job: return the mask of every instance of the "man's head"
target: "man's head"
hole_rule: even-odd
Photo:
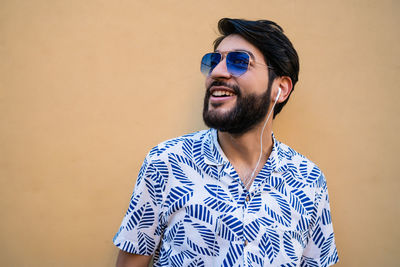
[[[249,130],[266,116],[271,103],[271,97],[275,99],[277,88],[281,86],[283,93],[274,109],[274,118],[286,103],[298,79],[299,65],[297,53],[281,28],[273,22],[265,20],[251,21],[224,18],[219,21],[218,27],[221,34],[214,42],[214,50],[219,53],[208,56],[208,63],[212,63],[207,74],[206,85],[207,90],[204,104],[203,117],[206,124],[211,127],[232,133],[243,133]],[[242,64],[242,57],[250,62],[248,68],[238,72],[237,64]],[[247,67],[246,63],[242,65]],[[236,53],[228,53],[234,51]]]

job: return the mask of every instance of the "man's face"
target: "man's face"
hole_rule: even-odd
[[[215,51],[223,53],[223,58],[206,79],[206,93],[204,101],[203,115],[203,119],[206,125],[224,132],[228,132],[234,134],[241,134],[246,132],[264,119],[268,111],[270,100],[270,88],[268,88],[268,70],[262,53],[254,46],[239,35],[233,34],[224,38]],[[245,51],[249,53],[251,57],[250,65],[247,72],[238,77],[232,76],[227,69],[225,59],[226,53],[232,51]],[[254,64],[256,62],[263,64]]]

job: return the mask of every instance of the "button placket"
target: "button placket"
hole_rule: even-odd
[[[249,203],[251,199],[251,193],[246,190],[245,189],[246,194],[243,205],[243,225],[244,229],[246,225],[246,221],[247,223],[249,218],[248,219],[249,214],[248,213],[248,209]],[[246,237],[245,233],[245,229],[242,230],[244,234],[243,237],[243,260],[243,267],[247,267],[248,266],[247,259],[248,255],[248,251],[249,247],[248,248],[249,241]]]

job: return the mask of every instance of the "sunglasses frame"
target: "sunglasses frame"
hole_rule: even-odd
[[[264,66],[268,68],[269,69],[273,69],[273,67],[267,66],[269,65],[262,63],[254,61],[254,57],[251,53],[247,51],[240,50],[238,51],[232,51],[220,52],[216,51],[208,53],[207,53],[202,57],[201,64],[201,70],[203,65],[203,60],[205,56],[213,54],[219,54],[221,58],[219,62],[212,68],[210,67],[208,73],[204,73],[202,70],[202,72],[205,76],[209,76],[218,64],[220,64],[224,59],[225,57],[225,62],[227,70],[232,76],[237,77],[238,77],[246,73],[249,69],[250,64],[255,64]],[[246,70],[242,73],[238,75],[236,75],[229,70],[228,63],[226,60],[229,57],[227,56],[231,53],[243,53],[247,55],[248,57],[248,61]]]

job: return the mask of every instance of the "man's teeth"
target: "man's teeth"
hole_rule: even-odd
[[[215,91],[211,94],[214,96],[233,96],[234,94],[228,91],[220,90],[216,91]]]

